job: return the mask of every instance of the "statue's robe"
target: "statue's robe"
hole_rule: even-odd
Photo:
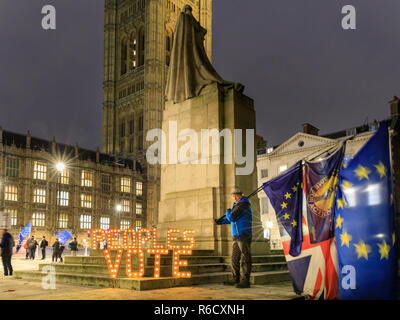
[[[201,91],[208,85],[214,83],[218,83],[224,86],[234,87],[237,90],[242,92],[244,89],[243,85],[230,82],[223,80],[213,67],[206,53],[204,46],[204,41],[207,30],[201,27],[200,23],[188,12],[182,12],[179,18],[175,29],[173,45],[170,64],[167,81],[166,92],[167,100],[176,103],[182,102],[186,100],[200,95]]]

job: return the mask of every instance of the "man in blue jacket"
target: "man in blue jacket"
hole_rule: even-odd
[[[233,240],[233,244],[231,261],[231,265],[233,280],[227,284],[236,285],[237,288],[250,288],[250,275],[252,266],[251,257],[252,225],[252,211],[250,202],[243,194],[240,190],[236,190],[231,194],[234,202],[232,209],[228,209],[225,216],[215,220],[216,224],[220,225],[225,224],[231,224]],[[240,274],[240,267],[242,267],[243,275]]]
[[[11,234],[7,232],[7,229],[3,229],[2,234],[2,238],[0,244],[2,261],[4,268],[4,275],[7,276],[9,275],[12,276],[13,270],[11,263],[12,254],[13,252],[13,248],[15,245],[14,240]]]

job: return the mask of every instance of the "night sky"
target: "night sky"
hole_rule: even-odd
[[[265,138],[270,145],[280,144],[301,129],[301,123],[309,122],[321,129],[322,134],[360,125],[368,121],[389,117],[388,101],[395,95],[400,95],[399,73],[400,31],[400,0],[330,0],[215,0],[213,15],[213,65],[225,79],[246,84],[245,94],[254,99],[257,113],[257,132]],[[6,130],[23,133],[29,129],[33,136],[50,139],[54,136],[59,141],[93,149],[101,145],[101,131],[104,1],[98,0],[0,0],[0,106],[1,114],[0,125]],[[41,28],[41,7],[47,4],[55,5],[57,12],[57,31],[46,31]],[[348,3],[357,8],[357,30],[344,31],[341,26],[341,8]]]

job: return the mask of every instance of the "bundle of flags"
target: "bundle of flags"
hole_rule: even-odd
[[[293,285],[294,291],[311,299],[396,299],[397,267],[397,260],[394,199],[390,167],[388,124],[383,123],[375,134],[354,157],[344,165],[345,143],[341,144],[333,153],[327,154],[317,161],[300,161],[279,176],[265,183],[263,188],[275,210],[277,219],[280,225],[281,238]]]
[[[20,252],[19,251],[22,245],[22,243],[26,237],[30,234],[32,226],[32,224],[30,221],[17,235],[17,241],[16,252]]]

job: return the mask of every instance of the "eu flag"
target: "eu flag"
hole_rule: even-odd
[[[302,229],[302,203],[303,199],[302,184],[302,165],[300,161],[279,176],[263,184],[263,189],[269,198],[276,213],[277,219],[282,225],[291,238],[289,254],[294,257],[300,255],[303,238]]]
[[[32,223],[30,222],[18,233],[17,238],[18,242],[16,247],[16,251],[17,253],[20,249],[22,245],[23,240],[30,234],[32,226]]]
[[[68,230],[64,230],[63,232],[59,231],[56,233],[56,237],[58,238],[61,245],[65,246],[66,243],[72,236],[71,232]]]
[[[383,123],[374,135],[339,174],[339,187],[336,205],[335,224],[335,229],[338,253],[339,269],[339,294],[341,299],[395,299],[396,285],[396,260],[394,219],[393,200],[389,152],[389,140],[387,123]]]

